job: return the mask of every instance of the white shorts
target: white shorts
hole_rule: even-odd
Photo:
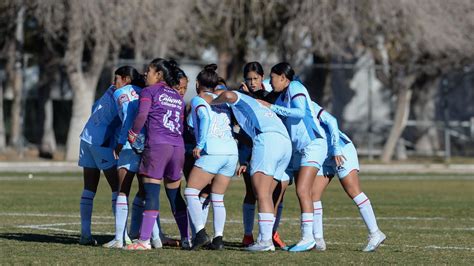
[[[122,149],[121,153],[120,151],[118,162],[117,165],[117,169],[124,168],[129,171],[137,173],[138,172],[141,158],[141,156],[133,151],[132,149]]]
[[[333,156],[328,156],[324,162],[322,169],[319,169],[318,176],[333,176],[337,173],[339,179],[342,179],[348,175],[351,171],[355,170],[359,171],[360,168],[356,149],[352,142],[348,143],[342,147],[342,154],[346,159],[342,166],[337,167]]]
[[[113,150],[112,148],[103,147],[92,145],[82,140],[81,139],[80,146],[80,150],[78,166],[88,168],[93,168],[103,170],[109,169],[116,166],[117,161],[114,157]]]
[[[220,174],[229,177],[231,177],[235,175],[238,159],[238,155],[203,155],[198,159],[196,160],[194,165],[200,168],[209,173],[214,174]]]
[[[276,180],[284,182],[289,180],[289,178],[285,171],[291,159],[291,141],[281,134],[273,132],[268,132],[266,133],[261,133],[254,138],[253,142],[252,155],[250,165],[250,175],[252,176],[257,172],[261,172],[266,175],[271,176]]]

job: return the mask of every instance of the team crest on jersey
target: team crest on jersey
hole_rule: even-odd
[[[131,89],[130,93],[133,99],[139,99],[139,97],[136,91],[132,89]]]
[[[123,94],[119,96],[118,101],[119,105],[121,106],[125,103],[130,101],[129,97],[127,96],[129,95]]]

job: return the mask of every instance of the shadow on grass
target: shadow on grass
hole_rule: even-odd
[[[11,240],[26,242],[48,243],[69,244],[67,245],[74,244],[78,244],[79,240],[79,235],[55,234],[47,234],[25,233],[0,233],[0,239],[4,239]],[[107,235],[94,235],[94,239],[95,238],[99,244],[105,243],[113,238],[113,236]]]

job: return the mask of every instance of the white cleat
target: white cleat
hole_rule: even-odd
[[[383,243],[386,238],[386,235],[382,232],[379,230],[374,233],[369,234],[368,238],[368,242],[367,246],[363,249],[363,252],[372,252],[376,250],[379,246],[379,245]]]
[[[325,242],[323,238],[316,238],[315,240],[316,244],[314,248],[315,250],[320,251],[324,251],[326,250],[326,246]]]
[[[160,238],[159,237],[155,239],[153,239],[151,240],[151,244],[152,248],[157,249],[159,249],[163,247],[163,245]]]
[[[271,251],[275,251],[275,247],[272,241],[273,240],[265,241],[260,241],[262,240],[258,241],[246,248],[247,251],[256,252]]]
[[[297,244],[292,246],[288,251],[291,252],[303,252],[308,251],[314,248],[316,244],[317,243],[313,240],[315,239],[301,239]]]
[[[102,245],[103,247],[108,248],[119,248],[119,249],[123,248],[124,244],[123,246],[123,241],[117,240],[114,238],[114,239]]]

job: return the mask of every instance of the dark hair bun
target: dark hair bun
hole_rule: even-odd
[[[178,64],[174,59],[170,59],[169,61],[168,59],[168,63],[169,63],[171,67],[176,68],[178,68],[179,65]]]
[[[209,71],[216,71],[217,69],[217,65],[215,64],[209,64],[205,66],[204,69],[204,70]]]

